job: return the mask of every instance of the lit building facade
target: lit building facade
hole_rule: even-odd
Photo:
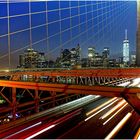
[[[81,63],[81,49],[79,45],[79,43],[76,48],[72,48],[70,51],[71,55],[70,58],[71,66],[80,65]]]
[[[31,48],[28,48],[24,53],[19,55],[19,66],[17,67],[24,68],[44,68],[46,67],[46,63],[45,54],[43,53],[38,52]]]
[[[131,55],[130,59],[131,61],[131,65],[134,66],[136,65],[136,55],[132,54],[134,55]]]
[[[47,63],[46,56],[45,58],[45,53],[39,52],[38,54],[37,67],[40,68],[44,68],[48,66]]]
[[[89,47],[88,50],[88,60],[89,66],[94,66],[95,64],[95,48],[91,47]]]
[[[128,64],[130,60],[129,57],[129,40],[127,38],[127,30],[125,30],[125,40],[123,42],[123,62],[124,64]]]
[[[88,58],[91,59],[94,57],[95,53],[95,49],[91,47],[89,47],[88,50]]]
[[[103,65],[103,67],[108,67],[109,65],[109,59],[110,51],[108,47],[105,47],[102,53]]]
[[[102,67],[103,65],[103,59],[102,55],[98,54],[100,53],[95,53],[95,62],[94,66],[97,67]]]
[[[71,51],[70,53],[69,49],[63,49],[65,50],[61,50],[61,53],[60,58],[58,62],[59,64],[60,62],[60,67],[70,67],[70,63]]]
[[[56,66],[63,67],[72,67],[77,65],[81,65],[81,49],[79,45],[79,43],[76,48],[72,48],[71,50],[67,49],[61,50],[61,54],[59,59],[58,57],[56,64],[58,65]]]
[[[105,47],[102,53],[103,58],[109,58],[110,52],[110,51],[108,47]]]

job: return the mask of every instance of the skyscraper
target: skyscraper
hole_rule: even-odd
[[[123,42],[123,63],[126,64],[129,62],[129,41],[127,37],[127,30],[125,30],[125,38]]]
[[[90,66],[94,65],[95,61],[94,63],[95,59],[95,48],[91,47],[89,47],[88,50],[88,58],[89,66]]]
[[[108,67],[109,65],[109,59],[110,51],[108,47],[105,47],[102,53],[103,65],[103,67]]]
[[[110,51],[108,47],[105,47],[102,53],[103,58],[109,58],[110,52]]]
[[[26,68],[42,68],[46,67],[46,61],[45,54],[34,50],[35,49],[29,48],[28,49],[24,51],[24,53],[19,55],[19,66],[17,67]]]
[[[76,48],[72,48],[70,51],[71,55],[70,57],[71,65],[72,66],[81,64],[81,49],[79,43]]]
[[[95,54],[95,49],[91,47],[89,47],[88,50],[88,58],[92,58]]]
[[[136,65],[139,66],[140,66],[140,0],[137,0],[137,41],[136,54]]]
[[[60,60],[59,61],[61,65],[61,67],[70,67],[70,59],[69,59],[71,55],[71,51],[70,53],[69,49],[63,49],[65,50],[61,50]]]

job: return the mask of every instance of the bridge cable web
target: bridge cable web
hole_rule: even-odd
[[[75,47],[79,43],[82,49],[83,58],[87,55],[87,47],[91,46],[95,46],[97,51],[101,51],[103,48],[102,42],[105,42],[105,44],[112,46],[112,36],[115,37],[117,32],[123,32],[124,26],[127,26],[127,19],[125,15],[131,14],[130,10],[131,4],[127,1],[93,1],[76,1],[75,3],[72,1],[65,1],[65,4],[62,3],[62,1],[57,1],[54,3],[50,1],[46,2],[34,2],[36,3],[40,3],[41,7],[45,5],[45,9],[40,9],[37,11],[33,11],[33,5],[31,1],[31,7],[29,8],[31,12],[17,14],[15,13],[13,14],[11,9],[16,5],[16,2],[9,3],[9,26],[11,30],[6,34],[0,34],[0,44],[6,37],[11,38],[9,42],[10,42],[10,46],[9,53],[2,54],[0,57],[1,62],[8,57],[13,59],[11,61],[9,58],[9,65],[13,66],[17,66],[18,55],[24,52],[25,49],[31,46],[38,51],[45,51],[46,55],[49,59],[55,59],[56,53],[58,57],[61,49],[70,48]],[[22,17],[26,17],[27,15],[29,18],[28,28],[24,27],[21,29],[12,29],[13,25],[12,20]],[[33,25],[34,16],[42,16],[39,20],[43,20],[44,13],[46,16],[44,22]],[[59,18],[53,20],[52,15],[55,13],[59,13]],[[54,33],[50,33],[53,26],[58,28]],[[44,28],[44,34],[39,36],[35,35],[39,30],[39,35]],[[1,21],[8,18],[8,16],[2,16],[0,19]],[[58,4],[58,7],[51,8],[49,7],[54,4]],[[26,34],[30,39],[30,41],[25,38]],[[118,20],[120,22],[119,26],[116,26]],[[21,41],[21,43],[12,43],[16,41]],[[21,38],[16,40],[16,37],[19,38],[21,34]],[[68,23],[68,26],[64,25],[64,23]],[[24,4],[26,3],[21,2],[20,5]],[[18,4],[17,7],[21,7]],[[30,42],[32,37],[32,43]],[[69,14],[64,15],[68,12]],[[22,11],[24,9],[24,5],[23,7]],[[5,44],[4,46],[6,46],[6,41]],[[16,20],[19,21],[20,19]],[[46,50],[47,47],[47,52]]]

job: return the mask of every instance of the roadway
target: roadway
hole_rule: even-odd
[[[74,139],[72,138],[79,139],[83,138],[85,139],[94,138],[98,138],[103,139],[109,135],[109,134],[122,120],[124,118],[127,116],[127,119],[125,123],[121,124],[121,127],[118,128],[117,132],[109,137],[111,138],[115,136],[119,136],[118,131],[121,134],[122,127],[126,128],[125,127],[127,123],[130,123],[130,126],[134,126],[134,121],[135,123],[135,128],[136,126],[138,117],[135,113],[135,120],[132,114],[134,113],[132,108],[124,101],[124,99],[113,97],[115,98],[108,99],[110,98],[103,98],[95,101],[87,105],[69,113],[58,118],[57,117],[50,121],[47,121],[43,118],[42,120],[41,118],[29,127],[24,127],[19,131],[21,132],[17,132],[13,135],[4,138],[17,139],[19,138],[24,139],[29,139],[33,138],[37,139],[44,138],[50,138],[57,139],[55,138],[65,139]],[[134,133],[128,135],[129,138],[133,138],[135,130],[133,127],[133,132]],[[128,134],[132,130],[127,130]],[[123,136],[125,137],[124,135],[120,135],[119,139]],[[132,124],[133,121],[133,125]]]
[[[67,132],[59,137],[61,139],[106,139],[104,138],[108,139],[115,138],[113,137],[118,134],[116,133],[126,124],[122,124],[121,127],[117,128],[117,132],[116,130],[115,133],[111,134],[112,130],[115,128],[126,115],[126,114],[130,112],[131,114],[133,109],[126,103],[125,102],[125,101],[121,99],[120,100],[113,104],[111,103],[108,105],[112,104],[112,105],[106,108],[102,108],[94,112],[93,110],[93,114],[92,114],[83,121],[78,124],[78,125]],[[132,136],[128,135],[129,138],[133,138]],[[121,136],[118,138],[120,139],[123,137]],[[110,133],[111,135],[109,136]],[[123,102],[124,101],[124,104]],[[117,106],[119,107],[116,107]],[[129,119],[128,120],[129,122]],[[134,134],[133,135],[134,137]]]
[[[11,122],[10,123],[1,125],[0,130],[0,138],[4,137],[17,132],[18,131],[23,130],[21,129],[27,128],[35,124],[39,121],[41,120],[46,122],[47,121],[48,123],[48,119],[50,121],[55,120],[55,119],[65,115],[70,112],[83,106],[92,102],[101,98],[100,96],[90,95],[83,97],[78,99],[55,107],[47,110],[40,113],[38,114],[40,115],[33,115],[33,117],[29,119],[28,120],[28,116],[24,118],[21,118],[15,121]],[[16,129],[13,128],[16,127]]]
[[[1,135],[0,134],[0,138],[16,139],[21,138],[25,139],[26,138],[34,134],[51,126],[56,125],[53,129],[50,130],[53,131],[53,132],[48,133],[48,136],[44,136],[44,138],[55,138],[59,136],[59,135],[64,133],[79,123],[84,118],[83,113],[83,107],[79,107],[79,108],[68,113],[64,114],[53,113],[52,119],[51,117],[50,119],[48,114],[48,116],[45,116],[30,122],[30,123],[22,125],[18,127],[17,126],[15,131],[15,129],[12,129]],[[110,100],[107,98],[103,98],[96,100],[91,103],[90,103],[87,105],[86,106],[85,104],[86,110],[91,110],[91,109],[96,107],[108,100]],[[65,129],[59,129],[61,126],[61,128],[65,127]],[[58,133],[58,129],[62,131],[60,131]],[[45,130],[45,134],[47,134],[46,132]],[[51,134],[53,133],[53,135]],[[54,116],[55,115],[57,116]]]
[[[68,131],[57,137],[59,139],[95,139],[99,138],[100,139],[104,139],[110,132],[122,119],[128,112],[132,112],[133,109],[122,99],[115,98],[117,99],[114,100],[110,99],[111,102],[105,103],[97,107],[90,111],[87,112],[86,108],[84,112],[86,112],[84,115],[86,114],[86,118],[82,118],[84,119],[81,121],[71,129]],[[45,133],[42,135],[35,137],[36,138],[52,138],[52,137],[55,132],[53,134],[49,134]],[[64,127],[60,129],[62,129],[66,128],[64,125]],[[129,134],[129,138],[131,137]],[[114,116],[112,115],[115,114]],[[58,129],[57,131],[59,131]],[[111,136],[110,138],[112,138]]]

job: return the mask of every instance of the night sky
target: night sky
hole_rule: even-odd
[[[135,52],[136,42],[136,1],[63,1],[33,2],[12,2],[7,5],[7,3],[1,1],[0,4],[0,68],[4,68],[9,66],[8,57],[10,50],[10,60],[11,66],[9,67],[15,68],[18,64],[18,55],[24,52],[25,48],[32,47],[37,51],[44,52],[49,59],[55,60],[60,54],[61,49],[69,48],[69,49],[74,47],[79,43],[81,47],[82,51],[82,57],[87,57],[87,47],[95,47],[97,52],[101,53],[104,47],[109,47],[111,52],[111,57],[122,56],[122,51],[125,28],[128,30],[128,38],[130,42],[130,52]],[[8,48],[8,38],[10,42],[10,44]],[[9,22],[9,28],[7,27]],[[31,45],[29,44],[31,39]]]

